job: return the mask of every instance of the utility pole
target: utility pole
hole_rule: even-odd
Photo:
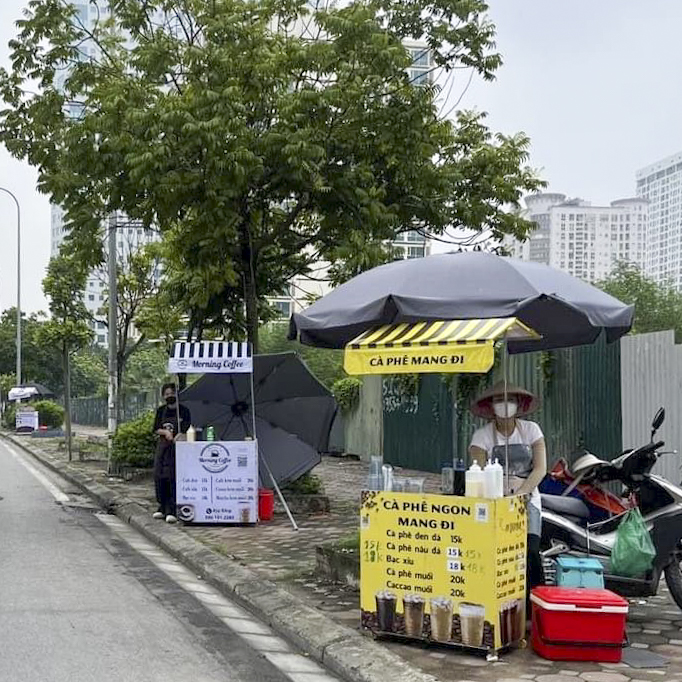
[[[111,471],[111,459],[113,447],[113,440],[117,427],[117,296],[117,268],[116,213],[112,213],[108,220],[108,251],[107,255],[109,296],[108,297],[108,423],[108,471]]]

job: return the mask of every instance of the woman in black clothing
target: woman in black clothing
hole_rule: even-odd
[[[159,438],[155,455],[154,466],[154,477],[156,497],[159,506],[153,517],[157,519],[164,519],[169,523],[177,523],[175,504],[176,496],[175,473],[175,442],[180,433],[186,433],[191,423],[191,416],[189,410],[181,404],[178,408],[175,383],[166,383],[162,388],[162,396],[165,404],[157,408],[153,430]],[[178,428],[178,411],[180,416],[180,424]]]

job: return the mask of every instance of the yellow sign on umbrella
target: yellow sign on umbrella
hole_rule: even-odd
[[[345,347],[344,368],[348,374],[453,373],[485,373],[492,368],[494,361],[494,342],[500,339],[530,339],[539,338],[538,334],[515,318],[482,319],[405,323],[383,326],[363,333]]]

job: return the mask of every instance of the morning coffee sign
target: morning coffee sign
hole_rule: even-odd
[[[526,503],[524,498],[476,499],[453,496],[368,491],[363,493],[361,512],[361,604],[362,626],[378,634],[487,651],[497,651],[520,641],[525,634]]]
[[[177,516],[182,522],[189,523],[251,524],[257,522],[258,473],[257,441],[215,441],[185,442],[176,442],[176,492]]]
[[[203,374],[212,373],[253,373],[253,360],[251,343],[220,341],[208,341],[206,342],[174,342],[173,352],[168,363],[168,371],[172,374],[199,373]]]

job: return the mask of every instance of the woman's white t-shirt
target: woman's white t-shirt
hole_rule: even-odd
[[[505,435],[496,430],[494,421],[475,431],[471,441],[471,446],[484,450],[490,458],[493,452],[493,448],[500,445],[504,445],[507,441]],[[513,445],[519,444],[531,446],[544,437],[540,426],[532,421],[517,419],[515,430],[508,438],[508,444]],[[530,503],[538,509],[541,509],[541,496],[537,486],[530,495]],[[514,479],[519,482],[515,487],[512,483],[512,489],[518,488],[523,479]]]

